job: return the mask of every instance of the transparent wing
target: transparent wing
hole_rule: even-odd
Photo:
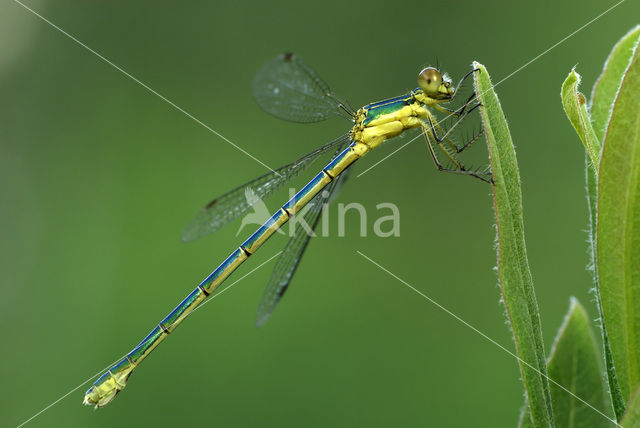
[[[317,122],[327,119],[332,116],[351,114],[351,109],[332,94],[328,85],[299,57],[291,53],[285,53],[278,56],[263,66],[256,75],[253,82],[253,94],[260,107],[267,112],[279,118],[295,122]]]
[[[304,222],[297,225],[294,235],[289,240],[285,248],[277,261],[269,281],[259,304],[256,325],[259,327],[265,324],[273,312],[286,291],[291,280],[300,262],[311,236],[310,231],[315,230],[321,216],[323,206],[333,200],[348,177],[348,169],[309,202],[307,210],[304,214]]]
[[[286,165],[273,172],[268,173],[252,180],[226,193],[212,201],[203,208],[185,229],[182,236],[183,241],[192,241],[218,230],[228,223],[247,212],[256,202],[266,198],[304,170],[322,155],[332,151],[339,147],[345,147],[350,141],[348,134],[324,145],[294,162]],[[247,188],[252,190],[252,197],[248,198],[246,193]]]

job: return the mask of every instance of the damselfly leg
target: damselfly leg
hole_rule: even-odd
[[[480,104],[476,104],[464,114],[445,132],[438,122],[434,122],[431,117],[427,118],[428,125],[423,123],[422,132],[425,138],[429,152],[436,167],[440,171],[472,176],[473,177],[488,183],[493,183],[491,173],[484,171],[467,169],[457,157],[456,155],[461,153],[481,137],[483,133],[482,129],[460,147],[455,144],[450,137],[453,130],[460,124],[463,119],[480,106]],[[451,167],[445,167],[439,159],[436,153],[434,145],[447,157],[451,164]],[[442,135],[438,136],[438,130]]]

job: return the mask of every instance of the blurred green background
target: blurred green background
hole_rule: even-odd
[[[490,187],[478,181],[436,172],[420,139],[358,179],[354,175],[336,202],[360,202],[369,210],[369,232],[381,202],[394,202],[402,212],[400,238],[358,237],[358,217],[350,215],[346,236],[314,239],[283,302],[265,328],[254,328],[256,309],[273,261],[197,312],[132,377],[126,390],[106,408],[96,412],[80,404],[89,382],[31,422],[28,427],[145,426],[515,426],[523,399],[518,366],[513,358],[358,255],[361,251],[509,349],[514,349],[495,279],[494,227]],[[16,426],[127,352],[252,231],[235,235],[241,221],[195,243],[183,244],[179,235],[192,216],[212,198],[266,171],[263,167],[20,6],[11,0],[0,5],[0,381],[0,426]],[[457,82],[475,59],[487,66],[495,83],[614,4],[610,2],[454,2],[176,2],[29,1],[24,3],[273,168],[285,164],[346,131],[350,125],[338,118],[316,126],[281,122],[261,112],[252,100],[250,82],[257,68],[285,49],[297,52],[338,92],[357,106],[412,90],[420,67],[438,62]],[[583,149],[562,111],[559,94],[562,81],[575,64],[584,78],[582,90],[588,94],[612,45],[638,21],[640,4],[629,0],[496,87],[516,144],[522,180],[527,241],[548,351],[573,294],[586,305],[592,318],[596,316],[587,264]],[[277,236],[233,276],[237,279],[277,252],[286,240]],[[389,154],[399,143],[390,142],[354,166],[359,172]],[[285,200],[286,191],[267,201],[273,211]],[[474,155],[486,163],[485,147],[477,145]],[[330,225],[336,231],[336,207]]]

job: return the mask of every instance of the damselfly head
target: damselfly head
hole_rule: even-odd
[[[454,91],[451,87],[451,83],[447,76],[443,76],[439,70],[433,67],[427,67],[421,71],[418,77],[418,83],[420,87],[428,97],[439,100],[448,99],[452,97]]]

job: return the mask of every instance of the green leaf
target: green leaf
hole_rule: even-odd
[[[527,260],[524,236],[520,182],[515,152],[505,118],[487,72],[481,64],[474,62],[474,68],[478,69],[474,76],[477,97],[482,106],[480,110],[489,147],[494,185],[494,203],[497,226],[498,274],[502,296],[514,338],[522,377],[534,427],[545,427],[554,426],[549,388],[546,373],[545,356],[538,307],[534,292],[532,279]]]
[[[631,61],[625,72],[615,100],[604,143],[599,173],[597,219],[597,252],[600,293],[603,318],[611,349],[611,354],[622,396],[625,401],[629,400],[633,391],[640,382],[640,149],[640,51],[636,42]]]
[[[580,82],[580,75],[572,69],[562,86],[561,93],[562,103],[566,114],[584,145],[593,165],[599,165],[601,146],[600,140],[597,138],[591,123],[586,107],[586,101],[584,95],[578,91],[578,86]]]
[[[518,428],[531,428],[533,427],[532,422],[530,416],[530,412],[527,403],[526,398],[525,401],[525,407],[521,410],[520,417],[518,425]]]
[[[640,35],[640,26],[636,26],[615,45],[606,61],[601,74],[593,88],[590,111],[593,128],[598,140],[603,141],[605,129],[608,124],[614,100],[618,91],[622,77],[630,61],[634,44]],[[590,268],[593,274],[598,310],[601,319],[603,318],[596,259],[596,216],[597,194],[597,182],[596,169],[600,166],[587,161],[586,170],[586,176],[589,212],[590,216],[589,241]],[[621,418],[625,407],[616,374],[609,340],[605,325],[602,325],[602,336],[607,377],[614,410],[617,418]]]
[[[640,386],[635,391],[629,403],[628,402],[627,410],[621,422],[621,425],[626,428],[640,427]]]
[[[558,426],[585,427],[611,427],[611,420],[606,414],[610,406],[608,405],[597,346],[585,308],[576,299],[572,298],[569,311],[557,335],[549,357],[548,366],[548,374],[554,381],[551,385],[551,393],[555,419]],[[557,384],[561,385],[576,396],[571,395]],[[598,413],[594,408],[605,414]]]
[[[640,25],[634,28],[616,43],[605,63],[601,74],[593,88],[591,96],[591,105],[590,110],[592,123],[597,137],[599,141],[603,141],[605,132],[610,116],[613,103],[619,88],[622,76],[629,64],[635,43],[640,35]]]
[[[555,420],[558,427],[588,428],[611,427],[615,425],[608,414],[609,405],[601,373],[600,361],[597,349],[598,345],[593,334],[587,314],[583,306],[572,297],[569,310],[556,336],[547,365],[549,378],[553,380],[551,384],[551,395]],[[528,410],[525,408],[521,417],[520,428],[531,426]]]
[[[596,296],[596,302],[600,319],[603,319],[597,265],[597,249],[596,238],[597,230],[596,226],[597,222],[597,215],[596,211],[597,201],[597,179],[595,170],[587,157],[585,163],[589,216],[589,228],[588,232],[589,252],[590,261],[589,268],[592,272]],[[607,378],[611,399],[616,417],[619,421],[624,412],[624,403],[617,378],[612,356],[611,349],[606,327],[602,323],[601,328],[601,335],[603,342],[603,348]]]

